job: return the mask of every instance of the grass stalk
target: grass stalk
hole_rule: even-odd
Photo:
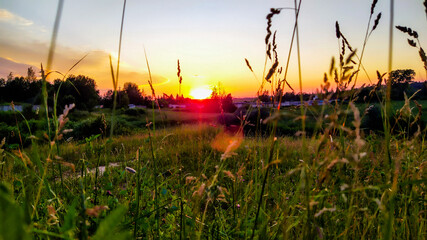
[[[386,159],[385,159],[388,163],[390,169],[392,170],[390,178],[391,178],[392,182],[394,178],[397,178],[395,171],[395,166],[391,157],[390,143],[391,137],[390,127],[391,105],[391,81],[390,76],[387,82],[386,96],[385,117],[384,122],[386,154]],[[393,235],[394,210],[395,204],[395,197],[396,189],[392,188],[387,204],[388,209],[384,214],[385,220],[382,228],[383,239],[387,240],[392,239]],[[392,70],[393,58],[393,41],[394,19],[394,0],[390,0],[390,12],[389,35],[389,47],[388,54],[389,52],[388,61],[388,71],[390,74]]]
[[[136,194],[136,211],[134,219],[134,238],[138,237],[137,236],[137,228],[138,226],[137,221],[139,218],[140,199],[141,195],[140,189],[141,187],[141,183],[140,179],[141,175],[141,157],[140,148],[138,148],[137,153],[137,160],[138,162],[137,171]]]
[[[88,239],[88,234],[86,224],[86,205],[85,190],[82,180],[80,180],[79,183],[80,183],[81,197],[81,209],[80,214],[82,219],[81,222],[81,229],[80,236],[79,238],[84,240]]]
[[[94,204],[97,205],[98,203],[98,198],[97,200],[98,194],[98,190],[99,192],[98,186],[98,182],[99,170],[101,155],[100,151],[97,151],[97,162],[95,170],[94,188],[95,194],[94,200]],[[108,162],[107,165],[108,167]]]
[[[52,147],[50,143],[51,132],[49,120],[49,115],[47,90],[46,86],[47,78],[49,74],[49,70],[51,67],[55,50],[56,44],[57,35],[59,28],[60,21],[62,13],[63,4],[64,0],[60,0],[58,4],[53,30],[51,38],[48,56],[47,65],[47,72],[45,73],[41,65],[42,85],[42,94],[43,108],[45,112],[47,127],[49,146],[50,151],[47,158],[44,164],[43,170],[40,182],[37,188],[37,192],[35,201],[33,205],[34,207],[31,216],[32,218],[37,211],[38,200],[39,201],[43,183],[44,183],[46,175],[48,165],[48,161]]]
[[[159,236],[159,222],[158,195],[158,188],[157,190],[158,185],[157,178],[158,172],[158,168],[154,152],[153,140],[151,136],[151,132],[149,126],[147,126],[148,130],[148,136],[150,144],[150,150],[153,164],[154,172],[154,184],[155,190],[154,188],[155,197],[154,195],[155,201],[155,206],[156,212],[155,210],[156,228],[156,238],[160,237]]]
[[[153,130],[154,134],[156,130],[155,123],[155,110],[154,112],[155,106],[155,102],[157,105],[159,110],[159,114],[161,115],[160,108],[157,98],[155,94],[155,90],[154,90],[152,77],[148,59],[145,48],[144,46],[144,54],[148,71],[149,75],[149,80],[148,82],[150,86],[152,94],[153,99],[152,104],[152,116]]]
[[[259,198],[254,224],[252,231],[251,239],[254,239],[255,235],[255,232],[257,228],[257,224],[260,212],[261,207],[263,202],[263,197],[265,189],[267,182],[270,164],[272,160],[275,146],[277,144],[277,140],[274,136],[275,132],[272,136],[272,142],[271,146],[268,160],[267,165],[265,168],[265,172],[262,184],[262,186]]]
[[[112,137],[114,133],[115,118],[115,114],[117,98],[117,90],[119,78],[120,64],[121,51],[122,41],[123,30],[124,20],[126,5],[126,0],[124,0],[123,4],[123,8],[121,21],[120,34],[119,40],[118,55],[116,73],[115,77],[114,74],[112,63],[111,56],[110,54],[110,67],[112,76],[114,92],[113,101],[113,107],[112,111],[111,122],[110,137]]]
[[[297,49],[298,75],[300,91],[300,103],[301,119],[301,123],[303,135],[303,149],[305,149],[305,114],[303,100],[303,89],[302,82],[301,63],[300,46],[299,39],[299,35],[298,18],[302,0],[299,0],[298,7],[297,4],[297,0],[294,0],[295,8],[295,25],[296,41]]]

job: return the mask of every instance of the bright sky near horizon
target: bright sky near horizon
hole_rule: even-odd
[[[146,93],[151,92],[147,86],[148,76],[144,55],[145,46],[157,93],[178,94],[177,59],[181,60],[182,92],[187,97],[194,88],[207,88],[221,82],[225,89],[235,97],[248,97],[255,96],[261,81],[265,58],[266,15],[270,12],[270,8],[294,7],[294,0],[169,0],[147,1],[127,0],[124,24],[119,85],[123,86],[124,82],[134,82],[144,87]],[[90,53],[71,73],[88,75],[95,79],[99,89],[110,89],[112,85],[108,55],[117,56],[123,0],[65,0],[59,30],[53,68],[64,73],[85,54]],[[302,0],[299,26],[303,87],[304,91],[312,92],[322,84],[323,73],[328,71],[332,56],[337,56],[339,50],[335,32],[335,21],[339,22],[341,30],[353,47],[361,51],[371,6],[372,0]],[[0,0],[0,58],[8,60],[0,69],[2,73],[9,73],[7,67],[16,64],[27,64],[39,67],[41,63],[46,64],[49,45],[58,1],[48,0]],[[378,27],[372,34],[366,48],[363,63],[372,82],[376,82],[376,71],[387,72],[390,1],[379,0],[374,15],[382,11],[382,17]],[[395,0],[395,24],[411,27],[419,33],[421,45],[427,48],[427,19],[422,0]],[[393,69],[413,68],[416,72],[416,80],[426,80],[426,75],[417,50],[407,44],[407,35],[394,29]],[[274,16],[272,30],[277,30],[277,40],[280,66],[285,66],[295,18],[294,11],[284,9],[280,14]],[[296,54],[293,50],[287,79],[294,89],[298,89],[298,72]],[[365,74],[360,74],[358,83],[370,83]],[[250,72],[245,63],[245,57],[250,61],[256,77]],[[26,71],[14,74],[26,75]]]

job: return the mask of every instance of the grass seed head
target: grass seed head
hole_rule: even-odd
[[[408,44],[413,47],[417,47],[417,45],[415,41],[411,39],[406,39],[408,40]]]
[[[232,180],[234,181],[235,180],[235,176],[230,172],[232,171],[224,170],[223,169],[223,173]]]
[[[375,7],[378,1],[379,0],[373,0],[371,7],[371,15],[374,13]]]
[[[371,31],[374,31],[377,27],[381,18],[382,14],[381,11],[377,16],[374,22],[374,25]]]
[[[425,8],[426,17],[427,19],[427,0],[425,0],[423,4]]]
[[[278,62],[277,60],[272,66],[269,71],[266,77],[265,76],[265,80],[271,83],[271,80],[270,79],[273,75],[277,68],[279,63]]]
[[[197,180],[197,178],[193,176],[187,176],[185,179],[186,185],[187,185],[191,183],[196,180]]]
[[[427,71],[427,57],[425,52],[422,47],[420,47],[419,54],[422,61],[423,61],[425,70]]]
[[[265,44],[267,45],[271,36],[272,32],[271,31],[272,21],[272,17],[275,15],[280,14],[281,9],[270,8],[270,13],[266,16],[267,22],[267,26],[266,31],[267,29],[267,34],[265,40]]]
[[[340,27],[338,21],[336,21],[335,28],[336,32],[336,36],[339,40],[341,36]]]
[[[198,190],[193,193],[193,197],[197,195],[197,196],[201,197],[203,195],[206,185],[205,183],[202,183],[198,189]]]
[[[245,58],[245,60],[247,67],[251,70],[249,71],[253,72],[253,70],[248,60]]]
[[[103,206],[95,206],[92,208],[90,208],[86,209],[86,215],[90,216],[91,217],[98,217],[101,212],[105,210],[108,210],[109,208],[109,207],[105,205]]]

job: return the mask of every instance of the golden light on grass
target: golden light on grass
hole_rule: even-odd
[[[212,92],[212,90],[207,87],[201,86],[203,87],[192,88],[190,91],[190,97],[194,99],[204,99],[209,98]]]
[[[220,132],[215,138],[212,142],[211,145],[212,148],[218,151],[224,152],[221,157],[221,161],[233,155],[235,155],[234,151],[237,150],[243,141],[243,133],[240,131],[235,134],[233,134],[226,132]]]

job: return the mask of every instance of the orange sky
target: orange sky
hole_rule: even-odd
[[[208,88],[221,82],[227,92],[231,92],[234,97],[255,96],[262,78],[265,56],[266,15],[271,7],[293,7],[293,1],[277,0],[256,1],[194,0],[175,1],[166,0],[161,3],[154,2],[150,3],[128,1],[125,16],[119,85],[130,81],[142,86],[145,92],[149,94],[147,69],[144,56],[144,46],[147,53],[157,93],[178,94],[177,62],[179,58],[183,77],[182,92],[187,97],[193,88]],[[102,5],[91,1],[65,1],[54,61],[53,69],[64,72],[83,56],[89,54],[71,73],[87,75],[95,79],[100,90],[112,88],[108,56],[112,54],[114,60],[117,54],[122,5],[121,1],[105,0]],[[337,56],[339,49],[335,34],[335,21],[339,21],[342,31],[353,46],[360,54],[372,1],[307,0],[302,3],[300,19],[300,37],[303,91],[312,92],[321,85],[324,72],[328,71],[332,56]],[[9,64],[28,64],[38,67],[41,62],[45,63],[57,4],[42,2],[30,2],[22,0],[0,2],[0,57],[13,61]],[[382,18],[378,27],[372,34],[366,49],[363,63],[372,81],[376,81],[376,70],[387,72],[389,1],[379,1],[374,13],[382,12]],[[395,25],[411,26],[419,32],[421,45],[427,46],[427,21],[421,1],[402,1],[396,1]],[[417,51],[407,44],[406,35],[395,30],[393,69],[412,68],[417,72],[416,80],[427,79]],[[280,66],[285,66],[295,17],[293,11],[283,10],[281,14],[273,17],[272,31],[277,30],[278,53]],[[293,50],[287,79],[294,89],[298,89],[298,69],[296,63],[296,52]],[[359,83],[369,83],[366,75],[361,73],[359,77]],[[251,63],[255,76],[250,72],[245,63],[246,57]],[[267,62],[267,69],[273,63]],[[14,72],[20,76],[25,73]],[[8,69],[0,69],[6,73]]]

